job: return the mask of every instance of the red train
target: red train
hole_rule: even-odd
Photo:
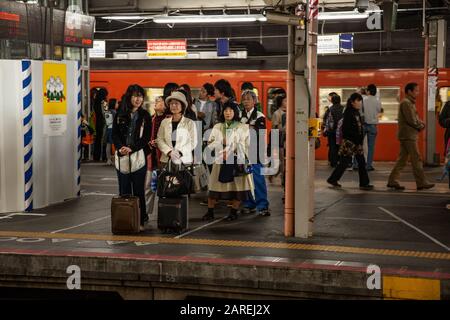
[[[168,82],[187,83],[193,88],[194,96],[199,88],[206,82],[212,83],[221,78],[228,79],[239,97],[241,84],[247,81],[252,82],[257,90],[265,114],[270,118],[273,104],[272,93],[277,88],[286,88],[287,70],[207,70],[157,70],[90,70],[90,88],[101,87],[108,89],[110,98],[120,98],[129,84],[136,83],[146,88],[147,92],[146,102],[149,107],[153,105],[152,101],[156,96],[161,95],[163,86]],[[384,112],[379,123],[375,154],[375,160],[388,161],[396,160],[399,150],[399,144],[396,138],[397,123],[396,118],[398,103],[404,96],[403,88],[407,82],[417,82],[423,93],[424,85],[423,69],[408,70],[402,69],[382,69],[380,70],[319,70],[318,75],[317,93],[318,97],[317,112],[322,116],[324,107],[328,104],[326,97],[329,92],[334,91],[341,95],[345,103],[347,97],[359,87],[373,83],[377,85]],[[437,98],[442,104],[450,99],[450,69],[439,69]],[[436,134],[436,152],[440,154],[442,162],[444,158],[444,130],[437,123]],[[316,152],[316,159],[326,159],[327,152],[325,139],[323,137],[322,146]],[[426,119],[426,110],[421,96],[416,104],[419,115],[422,119]],[[425,157],[425,144],[426,134],[422,133],[419,140],[419,148]]]

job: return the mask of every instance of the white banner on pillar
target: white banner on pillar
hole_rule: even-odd
[[[437,76],[428,76],[428,104],[427,102],[428,111],[430,111],[434,112],[435,110],[436,94],[437,80]]]

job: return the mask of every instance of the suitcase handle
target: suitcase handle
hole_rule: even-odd
[[[128,175],[131,175],[132,171],[131,173],[131,156],[132,155],[128,154],[129,162],[129,171]],[[132,194],[130,195],[122,195],[120,196],[128,197],[132,197],[134,193],[133,183],[131,181],[131,186],[132,192],[131,190]],[[119,173],[122,173],[120,169],[120,161],[121,163],[120,159],[118,159],[119,167]],[[120,157],[120,154],[118,150],[117,152],[117,156]]]

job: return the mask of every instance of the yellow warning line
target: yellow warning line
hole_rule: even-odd
[[[440,292],[441,283],[439,280],[419,278],[411,278],[392,276],[383,276],[383,299],[403,299],[426,300],[440,300],[441,296],[441,290]]]
[[[187,238],[178,238],[180,239],[166,237],[144,236],[111,235],[93,234],[52,233],[38,232],[1,231],[0,232],[0,237],[7,237],[36,238],[59,239],[74,239],[89,240],[112,241],[124,241],[149,243],[170,244],[203,245],[226,247],[267,248],[297,250],[318,251],[322,251],[338,253],[363,254],[372,255],[395,256],[420,258],[427,259],[450,260],[450,253],[431,252],[370,248],[342,246],[323,245],[277,242],[264,242],[250,241],[228,240],[205,239]]]

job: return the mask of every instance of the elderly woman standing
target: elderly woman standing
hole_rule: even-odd
[[[150,155],[150,150],[149,146],[151,131],[151,120],[150,115],[143,107],[145,93],[142,87],[136,84],[129,86],[124,98],[123,108],[115,115],[112,130],[112,136],[115,147],[120,157],[128,156],[143,149],[145,156]],[[128,174],[123,173],[117,170],[119,185],[119,195],[128,195],[132,194],[139,197],[141,215],[140,217],[141,231],[144,231],[144,225],[148,218],[146,211],[145,190],[145,183],[147,167],[146,165],[132,173]]]
[[[185,117],[184,114],[188,104],[184,94],[175,90],[170,96],[165,99],[166,105],[168,105],[171,113],[171,117],[163,119],[157,134],[156,144],[161,152],[161,157],[160,159],[162,166],[170,160],[174,163],[193,164],[193,151],[197,143],[196,127],[194,121]]]
[[[237,219],[237,212],[241,201],[246,201],[253,198],[253,181],[252,174],[247,174],[234,176],[234,172],[233,167],[236,163],[236,158],[243,158],[248,155],[248,151],[250,142],[249,126],[239,122],[240,118],[239,106],[233,101],[230,100],[224,103],[221,114],[219,118],[220,123],[216,124],[213,128],[209,138],[208,145],[204,152],[215,150],[215,159],[210,176],[209,181],[208,212],[203,216],[203,220],[210,220],[214,219],[214,208],[218,200],[232,200],[232,206],[228,215],[225,219],[229,221]]]

